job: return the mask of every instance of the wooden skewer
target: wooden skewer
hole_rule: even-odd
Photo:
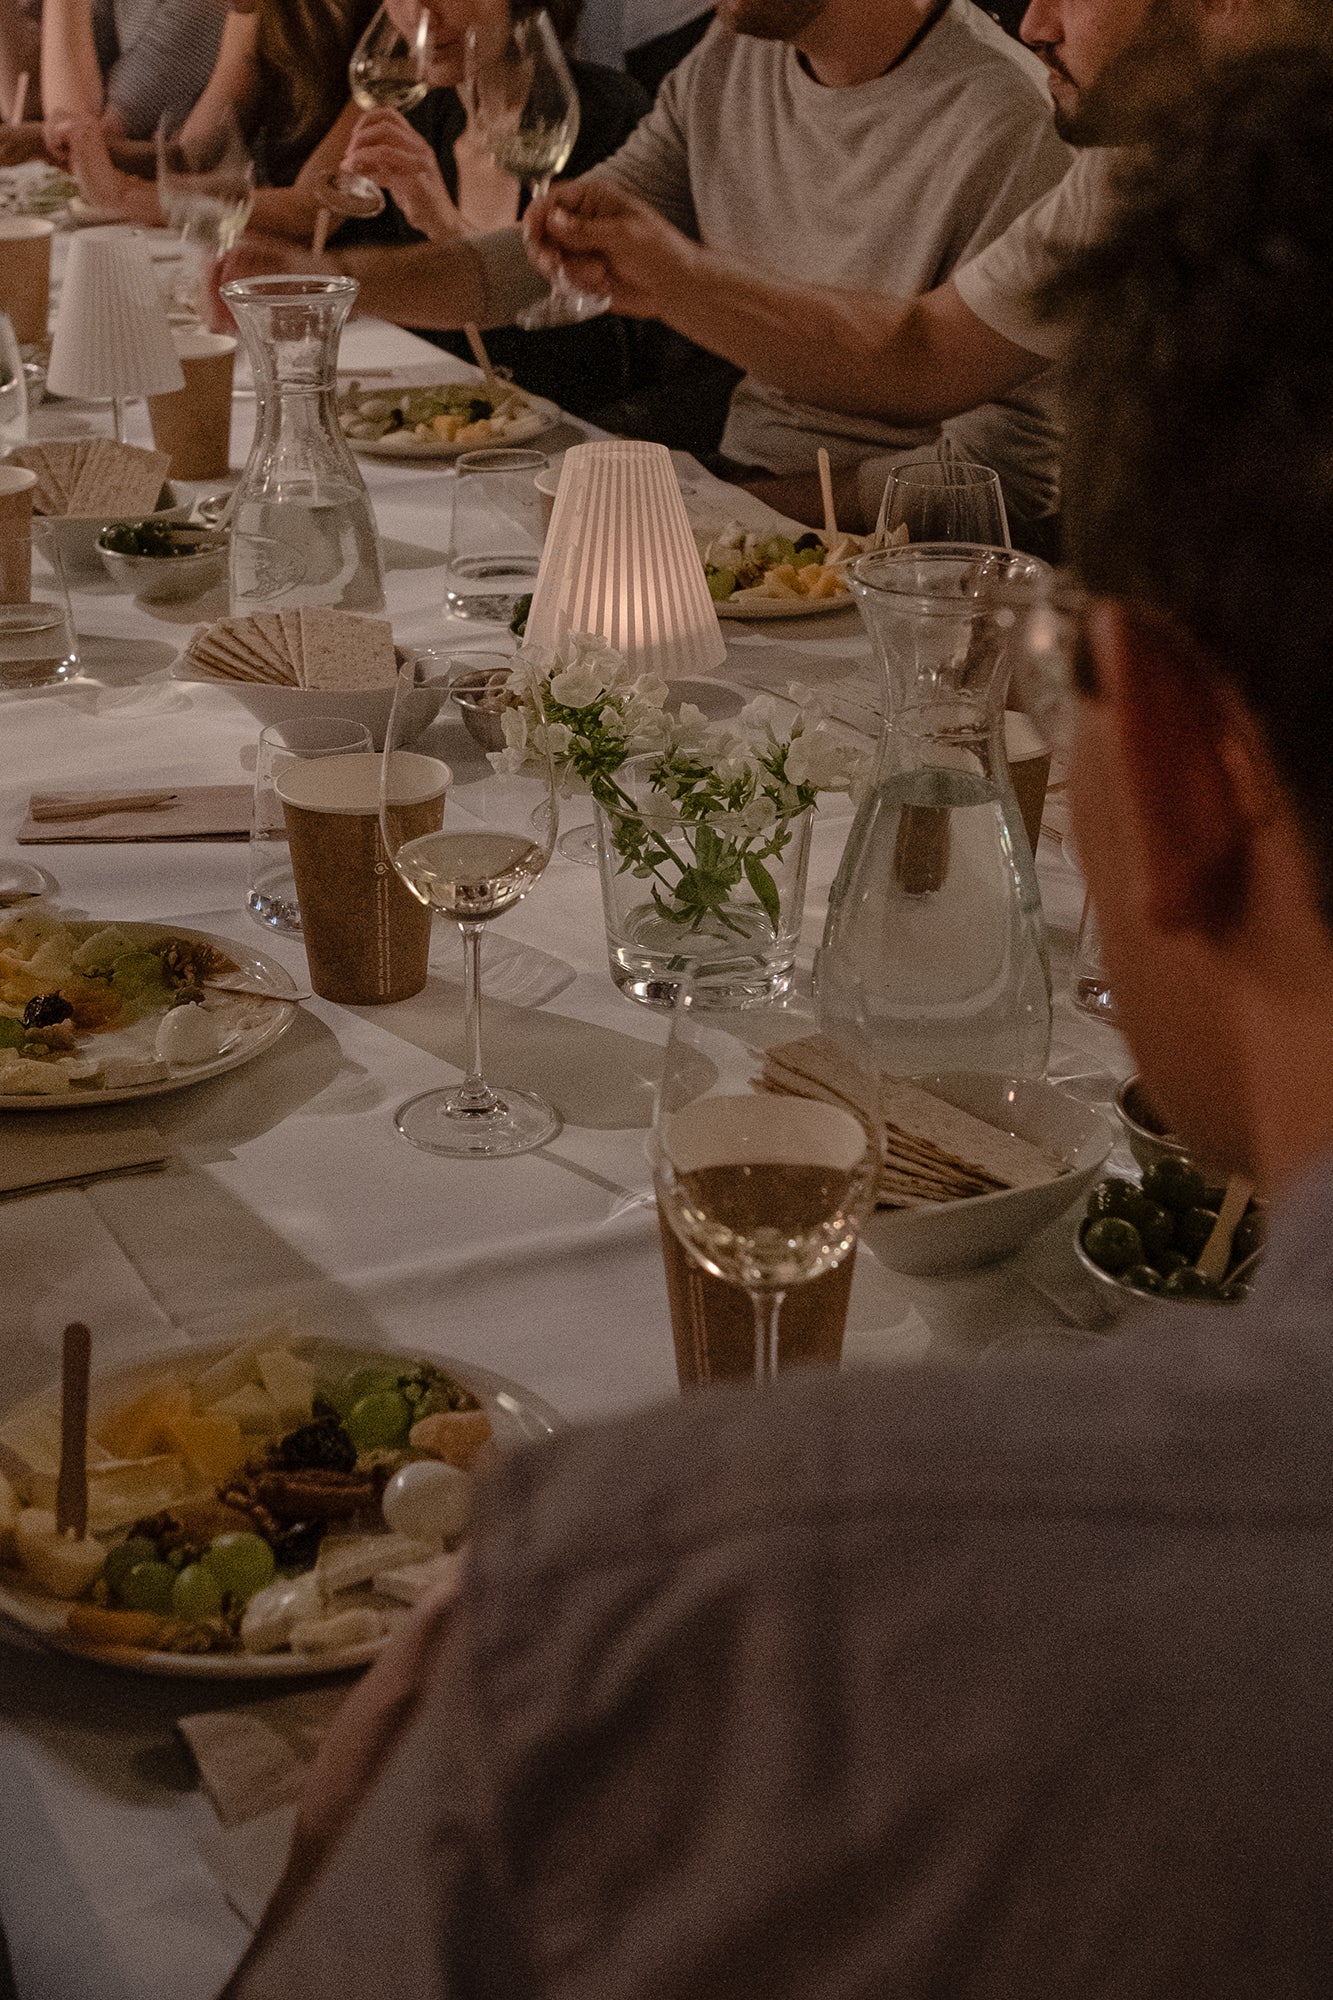
[[[332,212],[326,208],[320,208],[317,214],[311,241],[311,253],[316,256],[323,256],[333,221]]]
[[[23,71],[16,79],[10,116],[10,122],[15,125],[22,124],[25,115],[30,79],[29,73]]]
[[[80,820],[103,816],[159,809],[177,802],[178,794],[174,792],[135,794],[97,799],[52,802],[30,806],[29,817],[36,823],[51,823]]]
[[[1217,1220],[1196,1266],[1201,1275],[1219,1284],[1227,1273],[1235,1230],[1244,1215],[1253,1194],[1253,1184],[1240,1177],[1232,1177],[1228,1183]]]
[[[64,1328],[62,1350],[61,1454],[56,1497],[56,1526],[60,1534],[72,1534],[81,1541],[86,1536],[88,1508],[87,1464],[87,1437],[91,1336],[88,1326],[75,1321]]]
[[[505,386],[495,372],[479,328],[475,323],[466,323],[463,330],[470,350],[485,379],[488,391],[497,396],[503,393]]]
[[[824,516],[824,534],[827,545],[831,547],[838,533],[836,514],[834,502],[829,455],[824,446],[817,450],[817,462]]]

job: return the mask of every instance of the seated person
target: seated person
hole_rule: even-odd
[[[1046,94],[1031,58],[969,0],[943,0],[925,16],[908,0],[724,0],[708,36],[665,81],[651,115],[593,179],[636,193],[728,267],[825,285],[856,283],[913,291],[931,288],[1060,178],[1069,156],[1053,131]],[[515,230],[399,252],[348,249],[332,262],[362,281],[361,309],[418,326],[502,325],[542,289]],[[903,426],[838,414],[818,399],[789,397],[759,370],[740,384],[733,397],[722,450],[741,468],[788,476],[810,472],[819,444],[843,468],[884,453],[913,456],[940,434],[935,424]],[[1000,472],[1012,518],[1040,521],[1056,506],[1055,424],[1049,387],[1038,385],[947,427],[952,450]],[[281,246],[259,243],[243,251],[243,269],[264,270]]]
[[[1328,1465],[1333,1426],[1333,600],[1325,584],[1333,521],[1333,378],[1325,351],[1333,289],[1333,64],[1272,51],[1227,69],[1129,178],[1124,207],[1077,285],[1070,338],[1066,512],[1077,574],[1090,594],[1075,669],[1071,802],[1122,1017],[1156,1103],[1209,1160],[1255,1177],[1276,1203],[1264,1274],[1246,1305],[1147,1307],[1117,1340],[1071,1358],[790,1375],[771,1390],[706,1392],[623,1423],[577,1430],[510,1463],[486,1496],[457,1598],[429,1606],[348,1700],[323,1749],[284,1883],[228,1992],[229,2000],[322,2000],[330,1991],[547,2000],[1292,2000],[1325,1992],[1333,1944],[1327,1858],[1333,1847],[1333,1506]]]
[[[528,189],[500,168],[470,122],[455,87],[435,87],[406,115],[391,108],[364,113],[353,128],[343,164],[347,171],[367,175],[390,197],[384,214],[364,222],[347,222],[333,239],[338,246],[447,241],[515,224],[527,207]],[[607,403],[634,390],[653,373],[654,327],[606,314],[579,325],[532,332],[502,327],[487,341],[491,359],[524,388],[580,416],[595,418]],[[569,65],[580,99],[580,124],[568,171],[582,174],[618,150],[650,107],[650,97],[624,72],[574,60]],[[549,0],[547,11],[562,42],[568,42],[579,17],[578,0]],[[472,358],[464,337],[429,332],[425,335],[466,360]],[[390,11],[409,25],[416,0],[390,0]]]
[[[40,94],[44,121],[9,125],[0,133],[0,163],[45,156],[63,163],[68,155],[66,127],[69,121],[97,119],[107,140],[150,140],[164,116],[174,128],[188,115],[210,77],[220,44],[228,0],[43,0],[40,35]]]
[[[1243,0],[1223,8],[1201,0],[1033,0],[1022,20],[1022,36],[1047,65],[1058,131],[1081,151],[1064,181],[977,254],[959,261],[953,276],[913,297],[897,285],[797,284],[766,270],[747,270],[671,225],[644,192],[612,187],[609,175],[563,186],[529,213],[535,260],[548,275],[563,261],[573,282],[610,295],[617,310],[659,319],[798,399],[885,424],[947,422],[1038,377],[1062,351],[1062,329],[1034,308],[1036,296],[1065,249],[1096,237],[1117,145],[1134,137],[1143,100],[1150,102],[1171,75],[1177,47],[1225,47],[1258,34],[1308,39],[1329,33],[1325,0]],[[877,483],[864,477],[835,483],[841,514],[872,513]],[[810,479],[784,495],[789,512],[819,504]]]
[[[701,8],[698,0],[587,0],[572,49],[579,58],[626,69],[653,97],[666,76],[701,39],[711,21],[711,8]]]

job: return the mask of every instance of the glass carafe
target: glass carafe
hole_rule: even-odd
[[[1004,743],[1005,696],[1023,613],[1046,567],[1035,559],[982,545],[923,543],[860,558],[848,575],[885,681],[884,723],[872,781],[861,799],[833,888],[817,972],[821,1009],[829,1019],[853,1022],[869,1037],[886,1072],[919,1076],[954,1070],[1040,1076],[1047,1062],[1051,1023],[1049,967],[1034,863],[1008,773]]]
[[[353,279],[304,276],[275,276],[230,282],[221,288],[249,353],[258,399],[255,439],[236,494],[231,523],[230,594],[233,615],[312,604],[372,613],[383,609],[384,595],[379,541],[369,495],[339,425],[336,400],[338,340],[359,288]]]

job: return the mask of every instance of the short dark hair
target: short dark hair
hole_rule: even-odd
[[[1333,55],[1313,48],[1268,48],[1221,64],[1161,120],[1152,142],[1122,171],[1118,204],[1100,243],[1080,257],[1054,290],[1051,303],[1072,322],[1065,361],[1067,429],[1064,498],[1068,550],[1079,580],[1094,593],[1138,602],[1174,619],[1230,679],[1261,727],[1321,869],[1325,906],[1333,917]]]

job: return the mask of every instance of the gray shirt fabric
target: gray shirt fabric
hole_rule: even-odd
[[[163,115],[173,127],[182,122],[206,86],[217,58],[226,12],[225,0],[98,0],[94,11],[95,37],[106,72],[107,103],[118,111],[126,138],[152,138]]]
[[[774,1392],[711,1392],[637,1420],[567,1436],[514,1462],[490,1494],[457,1607],[426,1611],[435,1641],[415,1704],[322,1872],[238,1980],[241,2000],[322,2000],[334,1987],[393,2000],[1139,2000],[1285,2000],[1327,1994],[1333,1962],[1333,1163],[1290,1200],[1251,1303],[1231,1310],[1157,1307],[1124,1336],[1065,1366],[1017,1363],[785,1379]]]
[[[906,61],[865,85],[829,89],[813,80],[790,45],[739,35],[718,23],[663,84],[653,109],[618,153],[596,172],[648,201],[680,229],[738,264],[793,281],[911,296],[932,290],[1061,179],[1072,156],[1054,133],[1042,66],[969,0],[956,0]],[[849,467],[875,454],[915,452],[938,436],[938,427],[905,427],[816,409],[747,376],[735,392],[722,449],[731,458],[778,474],[811,473],[817,445],[825,444],[835,467]],[[946,425],[957,455],[994,466],[1019,514],[1038,519],[1057,505],[1057,431],[1051,387],[1040,382]],[[492,324],[508,318],[534,289],[514,236],[477,238]]]

